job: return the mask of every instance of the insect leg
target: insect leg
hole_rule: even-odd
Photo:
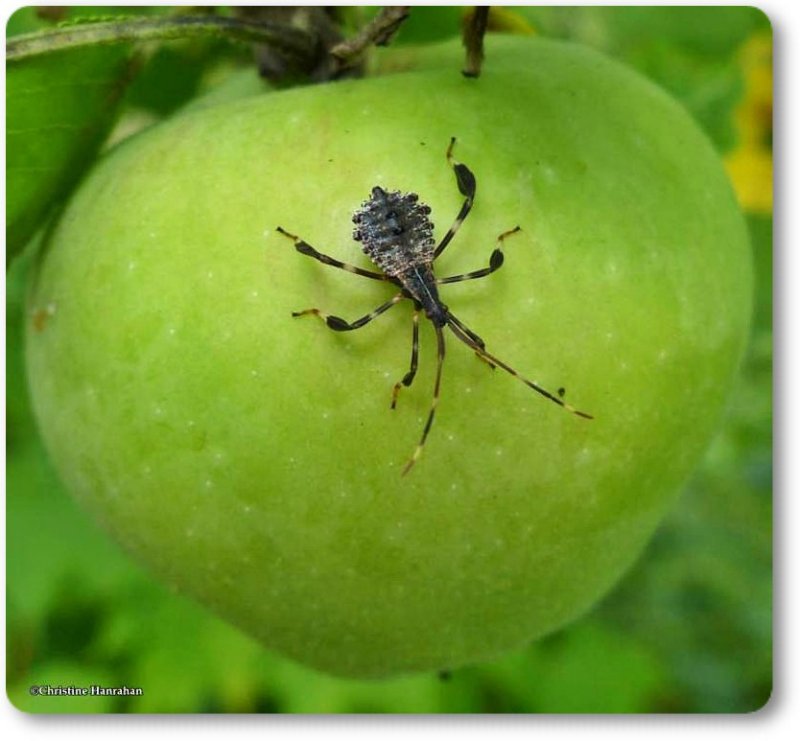
[[[445,354],[445,344],[444,335],[441,327],[435,324],[434,327],[437,338],[437,367],[432,402],[428,417],[420,440],[412,456],[403,468],[402,475],[406,475],[416,462],[422,451],[435,416],[435,411],[439,401],[442,371]]]
[[[442,253],[454,236],[472,208],[476,191],[476,181],[474,175],[468,167],[454,160],[452,156],[452,152],[456,139],[452,137],[447,150],[447,158],[449,165],[453,168],[460,193],[465,196],[465,200],[454,222],[434,252],[434,259]]]
[[[328,327],[336,331],[349,331],[357,329],[365,325],[380,315],[405,298],[404,293],[399,293],[383,304],[368,314],[350,323],[339,317],[326,314],[316,308],[309,309],[297,312],[292,312],[292,317],[297,317],[307,315],[314,315],[325,321]]]
[[[578,410],[559,397],[563,394],[563,389],[559,389],[558,395],[554,395],[538,384],[524,377],[511,367],[488,352],[476,343],[466,334],[464,325],[453,321],[453,315],[449,315],[448,325],[457,338],[466,344],[493,364],[500,367],[538,393],[572,413],[578,416],[588,419],[593,419],[592,415]]]
[[[415,308],[413,316],[412,352],[410,365],[410,369],[402,379],[394,385],[392,395],[391,409],[395,409],[398,395],[402,386],[409,387],[413,381],[417,372],[419,343],[419,310]]]
[[[280,233],[293,241],[297,251],[303,254],[313,258],[324,264],[337,268],[365,277],[377,280],[386,281],[391,280],[390,277],[383,274],[363,269],[343,262],[319,252],[313,247],[299,237],[284,230],[282,227],[278,226],[276,230]]]
[[[485,343],[482,338],[467,327],[456,317],[448,312],[448,319],[452,322],[477,345],[480,350],[485,350]],[[482,354],[476,350],[476,356],[488,365],[491,369],[495,370],[495,365]]]
[[[502,242],[508,237],[520,231],[521,227],[517,226],[515,228],[502,233],[497,240],[497,247],[492,253],[490,257],[489,267],[463,274],[446,277],[436,280],[440,284],[455,283],[484,277],[496,271],[503,265],[504,259],[504,255],[502,251]]]

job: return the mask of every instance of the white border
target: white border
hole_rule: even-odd
[[[790,523],[798,524],[800,484],[797,466],[798,455],[785,455],[800,415],[796,385],[787,380],[800,378],[796,344],[789,344],[789,328],[800,326],[800,291],[795,288],[800,278],[798,270],[800,247],[799,210],[785,207],[794,202],[789,174],[800,171],[795,143],[800,126],[797,97],[788,82],[800,79],[800,4],[786,0],[768,0],[757,5],[772,20],[775,45],[775,120],[774,151],[776,164],[775,253],[775,411],[776,418],[775,537],[775,689],[768,707],[752,715],[684,716],[538,716],[534,715],[450,716],[419,717],[409,716],[161,716],[123,715],[34,716],[21,713],[4,697],[0,702],[0,729],[9,738],[39,739],[57,735],[60,740],[106,738],[111,728],[117,739],[138,739],[143,731],[159,735],[191,734],[193,741],[215,738],[225,731],[235,732],[238,738],[288,738],[319,732],[331,740],[360,738],[405,739],[410,733],[421,739],[457,734],[459,741],[500,733],[507,738],[548,738],[583,739],[589,734],[599,741],[639,740],[644,732],[650,741],[671,740],[679,732],[683,741],[750,740],[754,734],[787,735],[800,728],[800,695],[797,680],[800,656],[795,632],[788,627],[800,625],[797,586],[793,590],[788,575],[797,572],[800,561],[800,539],[789,535]],[[581,2],[585,5],[679,5],[688,3],[647,2]],[[4,21],[20,6],[3,6]],[[705,2],[694,5],[744,5],[748,3]],[[125,5],[167,4],[128,0]],[[568,2],[551,2],[547,5],[576,5]],[[5,80],[3,76],[2,97],[5,106]],[[1,147],[5,165],[5,136]],[[0,639],[5,650],[5,630]],[[5,507],[1,516],[5,525]]]

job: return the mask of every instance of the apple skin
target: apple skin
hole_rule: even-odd
[[[578,617],[604,594],[636,557],[697,462],[716,427],[745,343],[750,315],[751,271],[747,232],[718,157],[688,114],[662,91],[620,65],[579,46],[525,38],[490,38],[484,74],[475,81],[459,75],[462,51],[454,41],[420,54],[405,73],[257,96],[186,113],[122,143],[97,166],[65,211],[40,255],[30,295],[27,358],[34,405],[47,446],[67,487],[120,542],[170,585],[193,596],[273,649],[336,675],[370,677],[461,666],[520,646]],[[370,267],[352,236],[351,215],[375,185],[417,193],[429,206],[440,239],[463,203],[444,152],[454,134],[457,155],[477,176],[475,209],[435,266],[440,277],[486,266],[498,233],[519,224],[523,230],[505,243],[506,264],[491,277],[440,289],[449,309],[485,339],[489,350],[550,390],[567,387],[566,399],[596,419],[573,417],[499,369],[492,371],[449,333],[441,400],[423,457],[406,477],[399,475],[421,434],[432,393],[436,346],[430,324],[422,321],[420,372],[390,412],[391,388],[409,369],[412,306],[406,301],[356,333],[334,333],[314,317],[292,318],[291,311],[315,307],[353,321],[392,296],[393,287],[328,267],[298,253],[275,229],[280,225],[337,258]]]

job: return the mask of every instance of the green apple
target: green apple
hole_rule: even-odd
[[[480,79],[462,78],[457,42],[430,51],[403,73],[255,96],[188,112],[125,142],[101,161],[67,208],[42,251],[30,297],[27,358],[35,407],[49,451],[69,489],[117,539],[160,577],[284,654],[328,672],[349,676],[379,676],[452,667],[487,659],[552,631],[588,609],[633,561],[700,457],[717,424],[742,351],[750,312],[751,272],[746,229],[719,160],[688,114],[662,91],[630,71],[582,47],[539,40],[494,37]],[[322,252],[369,269],[352,234],[351,216],[374,186],[416,192],[431,208],[438,238],[446,233],[463,201],[444,155],[451,136],[457,136],[456,157],[475,172],[478,196],[471,214],[434,267],[440,277],[485,267],[501,231],[522,226],[506,243],[503,269],[484,279],[440,287],[452,312],[485,339],[489,351],[595,418],[578,419],[499,368],[493,371],[449,332],[440,404],[424,453],[406,477],[400,472],[416,446],[432,399],[436,349],[431,323],[422,321],[419,375],[390,411],[392,386],[409,370],[413,308],[407,300],[356,332],[333,332],[312,315],[294,319],[291,312],[314,307],[352,321],[389,299],[395,287],[332,268],[298,253],[276,227],[298,234]]]

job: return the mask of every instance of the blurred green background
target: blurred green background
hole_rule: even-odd
[[[440,713],[469,712],[597,713],[748,712],[764,706],[772,689],[772,436],[771,432],[772,310],[771,30],[767,18],[754,8],[690,7],[494,8],[489,26],[495,30],[569,39],[598,49],[634,67],[671,92],[691,111],[723,156],[751,230],[757,278],[755,312],[749,350],[721,430],[676,505],[635,567],[591,613],[562,631],[495,662],[459,669],[447,676],[423,675],[375,683],[331,678],[272,655],[249,638],[153,580],[121,552],[71,500],[60,485],[37,436],[25,385],[22,334],[27,255],[11,262],[7,285],[7,688],[14,705],[31,712],[135,712]],[[171,113],[252,61],[249,49],[218,40],[163,44],[149,54],[126,95],[113,140]],[[416,8],[394,44],[424,43],[460,34],[462,8]],[[27,689],[34,684],[144,687],[143,697],[32,698]],[[29,8],[16,12],[7,29],[11,35],[52,23]],[[346,21],[354,25],[375,10],[353,9]],[[93,7],[90,14],[121,12]],[[84,14],[81,9],[68,9],[69,18]]]

